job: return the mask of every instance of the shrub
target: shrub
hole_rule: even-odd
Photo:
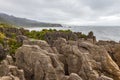
[[[2,33],[0,31],[0,43],[3,44],[4,43],[4,39],[7,37]]]
[[[9,46],[9,52],[10,54],[14,54],[17,48],[19,48],[22,44],[17,42],[17,40],[15,39],[9,38],[11,39],[8,39],[7,43]]]
[[[0,23],[0,28],[18,28],[16,26],[9,24],[4,23]]]
[[[62,30],[50,29],[44,29],[41,31],[34,31],[34,30],[30,32],[27,32],[26,35],[27,36],[31,38],[37,39],[46,40],[44,38],[47,33],[58,32],[63,32],[68,33],[73,31],[67,30]]]

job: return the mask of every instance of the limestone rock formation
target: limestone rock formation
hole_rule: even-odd
[[[0,61],[6,58],[6,55],[5,50],[1,44],[0,45]]]
[[[35,45],[23,45],[22,47],[17,50],[16,57],[16,63],[18,67],[24,69],[26,78],[28,80],[60,80],[57,78],[61,77],[61,79],[64,73],[64,71],[62,67],[62,63],[57,60],[57,56],[53,55],[55,54],[50,54],[46,51],[41,49],[39,46]]]
[[[68,79],[69,80],[83,80],[81,77],[74,73],[71,73]]]
[[[103,75],[100,75],[102,76],[97,79],[98,80],[113,80],[113,79]]]
[[[14,61],[13,63],[12,57],[7,55],[6,59],[1,62],[0,65],[0,80],[25,80],[24,73],[25,72],[21,69],[17,69],[19,68],[16,66],[14,66]]]
[[[79,41],[67,41],[67,40],[63,38],[59,38],[59,39],[54,41],[53,45],[51,47],[46,41],[38,40],[26,40],[23,42],[23,46],[18,49],[15,55],[16,55],[16,64],[17,66],[25,71],[25,74],[26,80],[120,80],[120,71],[119,67],[116,63],[111,57],[105,47],[100,45],[96,45],[92,43],[91,42],[78,40]],[[54,48],[56,50],[53,50],[53,46]]]
[[[61,32],[57,31],[59,32],[49,32],[44,36],[46,41],[51,45],[53,44],[54,40],[57,40],[55,39],[62,37],[60,38],[65,38],[67,40],[77,40],[78,38],[78,36],[72,32]],[[81,35],[80,33],[79,35]]]
[[[29,31],[22,29],[17,29],[13,27],[11,28],[5,27],[5,25],[3,26],[6,28],[0,27],[0,32],[4,33],[6,37],[6,39],[2,41],[3,47],[1,44],[0,47],[0,80],[120,80],[120,43],[119,43],[112,41],[96,41],[96,37],[94,36],[93,32],[88,33],[88,35],[85,35],[79,32],[72,32],[68,30],[68,32],[53,31],[49,32],[46,34],[44,36],[45,41],[41,40],[30,39],[25,36]],[[14,56],[14,53],[12,57],[9,55],[9,50],[8,52],[7,49],[12,47],[13,46],[16,48],[14,49],[18,48]],[[15,44],[8,47],[7,43],[7,39],[13,39],[14,36]],[[22,47],[16,46],[16,42],[18,42],[18,44]],[[7,51],[8,54],[6,54],[6,50]]]
[[[114,48],[113,55],[114,59],[120,68],[120,44],[118,44],[114,46]]]
[[[29,39],[27,37],[22,35],[18,35],[16,38],[16,39],[18,43],[23,43],[23,41]]]
[[[57,49],[61,55],[63,55],[62,59],[63,57],[64,59],[66,61],[62,61],[63,59],[61,61],[65,64],[63,65],[67,65],[67,68],[64,68],[68,70],[65,70],[68,75],[71,73],[76,73],[84,80],[96,80],[101,77],[100,76],[101,74],[108,75],[108,76],[113,78],[115,80],[120,80],[120,71],[118,66],[112,59],[105,49],[104,47],[98,46],[88,42],[79,42],[78,40],[78,45],[72,44],[74,45],[69,44],[68,42],[63,39],[59,39],[58,41],[57,39],[54,45]]]
[[[24,40],[23,43],[25,45],[38,45],[41,49],[45,50],[50,53],[53,53],[53,50],[52,50],[50,45],[45,41],[41,40],[34,40],[28,39],[30,40]]]

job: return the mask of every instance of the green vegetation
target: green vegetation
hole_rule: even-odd
[[[7,31],[8,30],[11,28],[16,29],[14,26],[7,24],[1,23],[0,26],[0,31],[1,29],[0,34],[0,44],[2,44],[4,48],[7,48],[9,52],[7,53],[14,54],[16,50],[16,49],[20,47],[22,44],[17,42],[16,37],[17,36],[16,33]],[[8,36],[9,33],[10,36]],[[4,31],[6,32],[3,32]]]
[[[18,28],[16,26],[9,24],[4,23],[0,23],[0,28]]]
[[[88,36],[84,34],[80,34],[82,35],[77,35],[79,39],[80,38],[86,38]]]
[[[22,35],[29,37],[27,38],[37,39],[44,40],[48,41],[48,42],[52,40],[57,39],[57,37],[61,37],[66,38],[68,40],[75,40],[77,35],[77,38],[86,38],[87,36],[83,34],[79,33],[75,33],[70,30],[61,30],[51,29],[47,30],[49,29],[44,29],[41,31],[29,31],[22,29],[15,28],[14,26],[7,24],[1,23],[0,26],[0,44],[2,44],[4,48],[8,49],[9,53],[8,51],[9,54],[14,54],[17,48],[18,48],[23,44],[19,42],[16,40],[16,37],[22,33]],[[59,33],[59,36],[58,35]]]
[[[41,40],[45,40],[45,36],[47,33],[60,32],[69,33],[73,31],[69,30],[61,30],[51,29],[47,30],[49,29],[44,29],[41,31],[34,31],[34,30],[30,32],[27,32],[26,35],[27,36],[30,38],[39,39]]]
[[[0,43],[3,44],[5,42],[3,42],[6,37],[3,33],[0,32]]]
[[[19,48],[22,44],[23,43],[18,43],[16,39],[10,39],[12,38],[8,39],[7,43],[9,46],[9,52],[10,54],[14,54],[17,48]]]
[[[2,47],[7,48],[10,54],[14,54],[17,48],[18,48],[23,44],[18,42],[17,41],[17,40],[13,38],[0,38],[0,43],[4,46]]]

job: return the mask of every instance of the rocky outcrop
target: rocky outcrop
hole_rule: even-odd
[[[63,59],[61,60],[64,64],[65,65],[67,64],[68,67],[64,69],[68,69],[64,71],[68,71],[66,73],[70,74],[71,73],[76,73],[84,79],[82,80],[97,80],[99,78],[101,74],[108,75],[108,76],[113,78],[115,80],[120,80],[120,71],[118,66],[112,59],[107,52],[104,47],[102,47],[92,44],[88,42],[79,42],[79,40],[76,46],[76,42],[71,42],[73,43],[75,44],[73,44],[69,43],[64,39],[60,39],[55,42],[55,45],[57,49],[61,55],[65,56],[61,58],[63,58],[67,61],[65,62],[62,61]],[[58,45],[59,43],[59,47]]]
[[[46,41],[38,40],[26,40],[23,42],[23,46],[18,49],[15,55],[16,55],[16,64],[17,66],[25,71],[25,74],[26,80],[120,80],[120,71],[119,67],[116,63],[111,57],[105,47],[100,45],[99,46],[92,43],[88,41],[80,41],[82,40],[74,41],[66,41],[66,39],[62,38],[57,39],[59,40],[55,40],[52,46],[52,48]]]
[[[22,35],[20,35],[16,36],[16,38],[17,42],[22,44],[24,40],[28,40],[28,38],[27,37]]]
[[[95,44],[97,41],[96,42],[96,37],[95,37],[93,32],[91,31],[90,31],[87,36],[87,40],[88,40]]]
[[[112,52],[113,58],[120,68],[120,57],[119,59],[120,55],[120,44],[115,44],[117,45],[114,45]]]
[[[23,45],[38,45],[41,49],[45,50],[50,53],[53,53],[53,51],[51,47],[46,41],[40,40],[27,40],[27,39],[23,41]]]
[[[98,46],[103,46],[109,54],[113,60],[117,63],[118,66],[120,66],[119,60],[120,62],[119,57],[120,47],[120,43],[118,43],[114,41],[103,41],[101,40],[96,43]]]
[[[88,41],[92,43],[96,43],[96,38],[93,33],[94,32],[89,32],[88,35],[86,35],[80,32],[74,32],[70,31],[66,32],[62,31],[55,31],[51,32],[47,32],[44,37],[45,41],[46,41],[51,45],[53,45],[55,39],[56,40],[59,38],[63,38],[67,40],[72,40],[77,41],[75,40],[82,39]]]
[[[3,24],[0,23],[0,32],[4,33],[6,36],[7,37],[9,38],[20,35],[24,35],[28,32],[30,31],[22,28],[19,28],[19,29],[11,25]]]
[[[6,58],[6,52],[1,43],[0,45],[0,61]]]
[[[17,50],[16,57],[16,63],[18,67],[24,69],[26,78],[28,80],[58,80],[63,77],[64,71],[62,65],[62,64],[54,54],[51,54],[44,50],[39,47],[40,46],[34,45],[23,45],[22,47]]]
[[[11,56],[7,55],[6,59],[1,62],[0,65],[0,80],[25,80],[24,73],[25,72],[21,69],[18,69],[18,67],[14,65],[14,61],[13,61]]]
[[[6,37],[4,41],[3,39],[2,45],[0,45],[0,80],[120,80],[120,68],[119,70],[120,64],[120,43],[119,43],[112,41],[96,41],[96,37],[94,36],[93,32],[88,33],[88,35],[83,35],[82,33],[78,32],[72,32],[68,30],[68,32],[61,31],[49,31],[43,36],[46,41],[40,40],[30,39],[23,35],[27,35],[27,31],[21,28],[22,29],[11,28],[5,27],[7,28],[0,27],[0,32],[1,32],[5,33]],[[12,47],[16,49],[17,47],[21,46],[12,57],[5,53],[9,53],[8,49]],[[9,45],[7,45],[8,39],[13,39],[16,41],[8,46]],[[15,49],[10,49],[13,50]],[[14,57],[14,62],[13,60]]]
[[[50,32],[46,33],[44,37],[45,38],[45,42],[46,40],[51,46],[53,44],[54,40],[55,40],[61,37],[61,38],[65,38],[67,40],[77,40],[78,38],[78,36],[72,32],[61,32],[57,31],[59,32]],[[82,35],[81,33],[80,35]]]

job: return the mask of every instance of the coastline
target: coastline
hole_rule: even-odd
[[[120,48],[120,43],[113,41],[107,41],[101,40],[103,41],[97,41],[92,31],[90,32],[86,35],[81,32],[73,32],[69,30],[59,30],[51,29],[49,30],[45,29],[41,31],[32,31],[26,30],[23,28],[18,29],[16,28],[8,27],[4,27],[4,24],[0,29],[0,40],[2,40],[0,45],[0,79],[5,80],[12,78],[15,80],[67,80],[103,80],[101,79],[108,80],[120,80],[120,68],[119,70],[120,62],[119,58]]]

